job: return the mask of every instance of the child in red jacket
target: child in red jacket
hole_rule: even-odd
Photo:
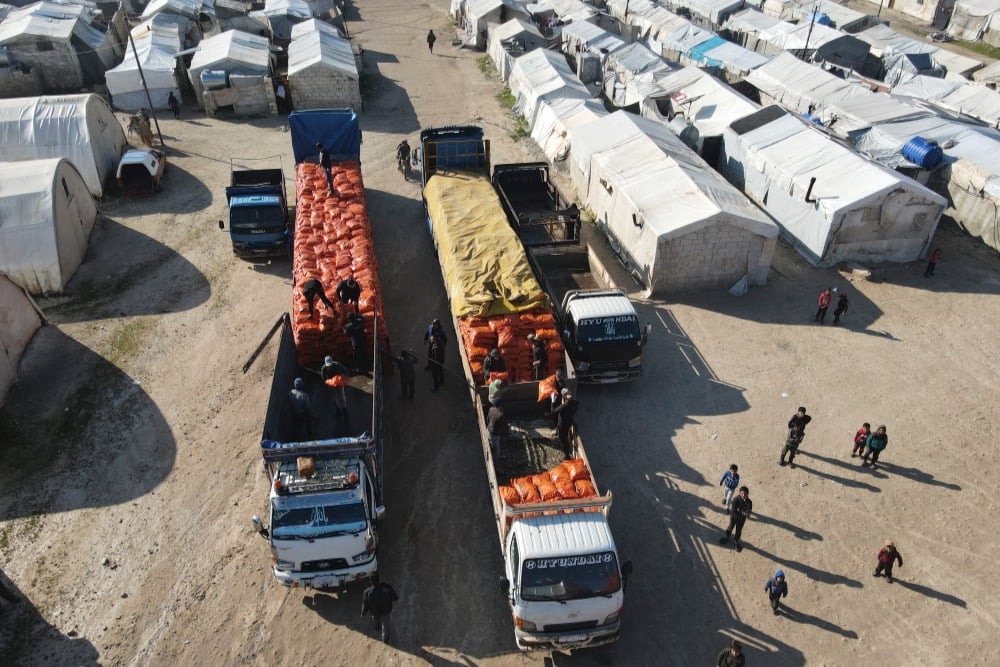
[[[893,583],[892,571],[896,560],[901,568],[903,564],[903,559],[896,549],[892,540],[887,540],[883,548],[878,553],[878,562],[873,573],[873,577],[879,577],[884,570],[886,578],[888,583]]]
[[[871,428],[870,423],[865,422],[854,437],[854,443],[851,456],[854,457],[863,454],[866,444],[868,436],[871,434]]]

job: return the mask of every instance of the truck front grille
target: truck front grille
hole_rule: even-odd
[[[571,623],[554,624],[544,625],[544,632],[567,632],[591,629],[597,627],[598,623],[595,619],[592,621],[577,622]]]
[[[348,565],[346,559],[340,558],[334,559],[302,562],[301,572],[312,572],[342,569],[347,568]]]

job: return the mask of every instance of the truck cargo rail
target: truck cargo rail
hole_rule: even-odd
[[[262,440],[261,445],[261,450],[264,460],[268,462],[276,462],[293,460],[299,457],[362,457],[376,452],[376,440],[368,432],[356,437],[335,438],[322,440],[299,442],[281,442],[274,440]]]

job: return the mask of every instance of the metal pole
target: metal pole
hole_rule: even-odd
[[[880,14],[883,6],[884,0],[880,0],[880,2],[876,18],[878,19],[876,20],[880,19]]]
[[[132,35],[130,30],[128,36],[137,67],[143,86],[151,114],[155,124],[161,147],[165,147],[165,143],[163,139],[155,112],[144,76]]]
[[[815,25],[816,14],[818,10],[818,4],[814,6],[812,13],[810,24],[805,44],[804,53],[807,54],[808,50],[809,43],[814,23]]]

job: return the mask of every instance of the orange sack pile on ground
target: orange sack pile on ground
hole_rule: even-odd
[[[497,348],[504,359],[511,382],[526,382],[532,380],[532,344],[527,339],[528,334],[534,334],[545,342],[548,356],[547,376],[563,368],[564,362],[563,348],[553,314],[545,309],[527,312],[487,317],[467,316],[458,319],[459,328],[467,351],[472,371],[479,385],[488,382],[483,375],[482,362],[492,349]]]
[[[591,480],[589,471],[583,459],[574,459],[565,461],[544,473],[512,479],[510,485],[501,486],[499,490],[504,501],[507,505],[588,498],[596,495],[596,490]]]
[[[294,234],[292,275],[293,279],[292,328],[301,366],[320,365],[327,354],[341,362],[353,357],[350,341],[343,331],[348,313],[353,311],[353,304],[340,304],[334,295],[340,281],[353,276],[362,288],[359,309],[365,320],[365,330],[370,344],[374,329],[374,314],[378,314],[382,347],[388,349],[388,337],[382,305],[382,295],[359,161],[346,161],[333,164],[331,171],[336,195],[331,194],[323,169],[316,163],[300,163],[296,168],[296,221]],[[300,287],[311,278],[319,279],[328,298],[335,306],[333,313],[318,300],[314,303],[315,315],[310,320],[307,302]]]

